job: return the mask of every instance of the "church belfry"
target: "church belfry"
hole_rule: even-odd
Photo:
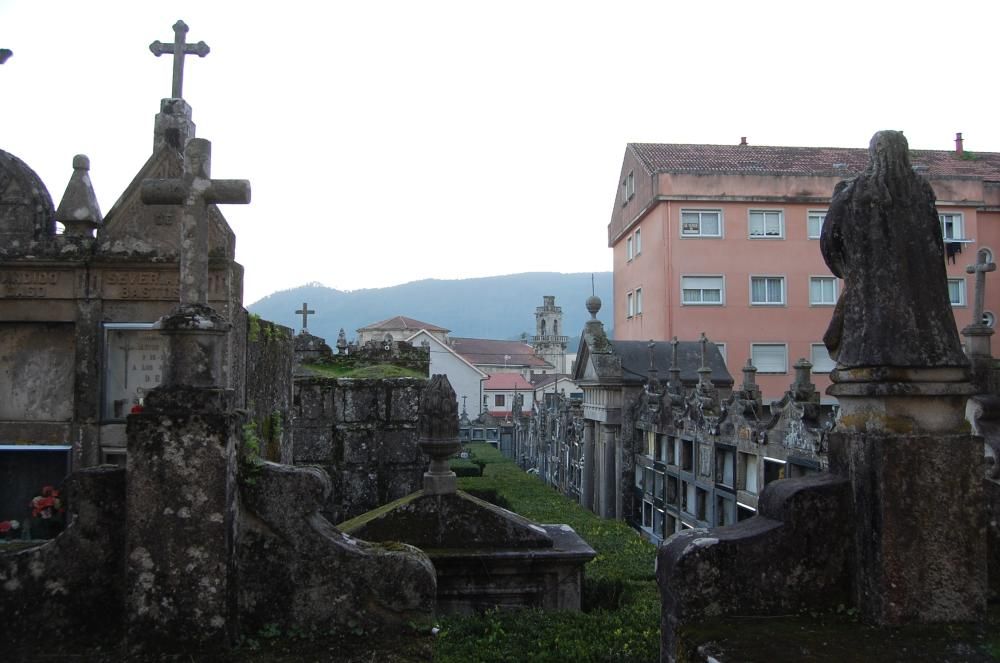
[[[566,373],[565,359],[568,337],[562,334],[563,330],[563,316],[561,307],[555,305],[555,296],[543,296],[543,305],[536,308],[536,332],[531,344],[537,354],[555,367],[558,373]]]

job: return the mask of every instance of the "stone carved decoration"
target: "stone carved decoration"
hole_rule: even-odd
[[[871,139],[869,164],[861,175],[836,186],[821,236],[821,251],[833,274],[845,280],[845,286],[823,341],[840,368],[883,367],[961,367],[969,365],[962,350],[948,296],[942,237],[932,187],[911,167],[907,142],[901,132],[881,131]]]
[[[157,57],[164,54],[169,54],[173,56],[172,98],[182,98],[183,74],[185,55],[197,55],[202,58],[208,55],[211,49],[204,41],[200,41],[195,44],[186,44],[186,35],[190,29],[181,19],[172,26],[175,34],[174,42],[165,44],[157,40],[151,43],[149,47],[151,52]]]

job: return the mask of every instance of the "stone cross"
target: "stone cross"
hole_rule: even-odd
[[[308,315],[315,314],[314,310],[308,308],[307,302],[303,302],[302,309],[294,312],[302,315],[302,331],[306,330],[307,326],[307,319]]]
[[[980,248],[977,253],[977,262],[973,265],[966,266],[966,272],[970,274],[975,274],[975,285],[973,317],[972,325],[983,325],[985,289],[985,277],[987,272],[995,271],[997,268],[996,264],[992,262],[988,262],[988,249]]]
[[[200,41],[196,44],[186,44],[185,39],[189,28],[181,19],[172,26],[175,34],[174,42],[165,44],[158,40],[151,43],[149,47],[151,52],[158,57],[163,54],[173,54],[172,98],[182,98],[183,72],[185,54],[193,54],[203,58],[210,52],[210,48],[204,41]]]
[[[141,199],[147,205],[181,205],[180,301],[182,305],[198,304],[207,306],[208,277],[208,206],[212,204],[248,204],[250,200],[250,183],[246,180],[211,180],[210,175],[211,143],[206,139],[194,138],[189,141],[184,153],[184,171],[181,179],[150,179],[142,182]]]
[[[13,53],[10,49],[6,49],[0,48],[0,64],[4,63],[11,57]]]

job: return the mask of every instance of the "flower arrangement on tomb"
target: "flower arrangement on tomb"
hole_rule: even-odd
[[[6,520],[4,521],[0,521],[0,539],[12,539],[18,537],[21,526],[19,520]]]
[[[41,495],[35,497],[31,500],[32,518],[52,519],[66,512],[59,497],[59,491],[52,486],[43,486]]]

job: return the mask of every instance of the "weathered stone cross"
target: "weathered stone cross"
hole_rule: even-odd
[[[307,327],[307,319],[308,315],[315,314],[314,310],[308,308],[307,302],[303,302],[302,309],[294,312],[302,315],[302,330],[305,330]]]
[[[210,51],[210,47],[201,40],[196,44],[186,44],[185,39],[189,28],[182,20],[178,20],[173,26],[175,37],[174,43],[164,44],[158,40],[151,43],[149,47],[152,53],[158,57],[163,54],[173,54],[172,98],[182,98],[183,72],[185,54],[194,54],[204,58]]]
[[[966,272],[970,274],[975,274],[976,279],[975,284],[973,318],[972,325],[983,325],[985,289],[985,277],[987,272],[991,272],[997,270],[997,265],[992,262],[988,262],[989,253],[987,249],[982,248],[977,251],[977,262],[973,265],[966,266]]]
[[[207,139],[194,138],[189,141],[184,153],[184,171],[181,179],[149,179],[142,182],[141,199],[147,205],[181,205],[180,286],[180,301],[182,305],[197,304],[207,306],[208,276],[208,204],[246,204],[250,202],[250,183],[246,180],[211,180],[210,175],[211,143]]]

